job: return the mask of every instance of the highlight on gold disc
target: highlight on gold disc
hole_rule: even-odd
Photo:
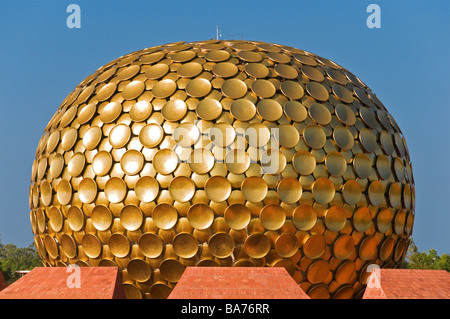
[[[360,298],[364,292],[366,270],[371,263],[383,267],[398,267],[405,256],[414,225],[415,191],[411,160],[403,134],[391,115],[376,95],[358,77],[334,62],[306,51],[279,44],[238,40],[208,40],[188,43],[180,42],[151,47],[122,56],[100,68],[82,82],[65,98],[45,128],[32,166],[29,192],[30,218],[37,250],[45,266],[53,267],[74,264],[86,266],[119,266],[127,298],[167,298],[187,266],[284,267],[311,298]]]

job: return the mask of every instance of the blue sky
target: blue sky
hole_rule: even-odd
[[[416,215],[413,237],[420,250],[436,249],[440,253],[449,253],[450,235],[450,129],[450,1],[425,0],[365,1],[361,0],[255,1],[187,1],[39,0],[0,0],[0,234],[2,243],[13,243],[23,248],[33,241],[29,218],[28,195],[32,164],[39,139],[46,125],[62,101],[73,88],[96,69],[119,56],[144,48],[177,41],[196,41],[215,38],[217,24],[221,30],[222,39],[243,39],[278,43],[306,50],[334,61],[355,74],[374,91],[397,121],[405,136],[411,156],[416,186]],[[70,29],[66,26],[67,6],[73,2],[81,7],[81,29]],[[367,6],[373,2],[381,7],[381,29],[369,29],[366,24]]]

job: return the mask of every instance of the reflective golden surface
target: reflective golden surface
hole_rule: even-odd
[[[121,57],[100,68],[75,88],[66,98],[48,124],[39,142],[32,170],[30,193],[30,219],[37,249],[45,265],[118,266],[122,270],[125,292],[129,298],[166,298],[187,266],[283,266],[312,298],[356,298],[362,296],[369,265],[374,263],[384,267],[398,267],[405,255],[414,222],[415,189],[410,159],[404,137],[393,118],[372,91],[353,74],[331,61],[302,50],[282,45],[259,42],[209,40],[195,43],[180,42],[145,49]]]

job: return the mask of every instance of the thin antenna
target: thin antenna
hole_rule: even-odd
[[[217,24],[216,29],[216,40],[219,40],[219,37],[223,36],[222,35],[220,29],[219,31],[219,27]]]

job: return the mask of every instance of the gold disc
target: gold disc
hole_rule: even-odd
[[[49,210],[48,216],[49,218],[49,223],[51,227],[55,232],[59,232],[62,229],[63,225],[63,217],[61,212],[60,209],[54,206]]]
[[[105,194],[108,200],[112,203],[118,203],[122,201],[125,197],[127,193],[127,187],[123,179],[116,177],[112,177],[106,182],[105,187]]]
[[[368,193],[370,202],[375,206],[377,206],[381,204],[385,201],[385,197],[384,195],[385,189],[383,185],[380,181],[373,181],[370,185],[368,189]]]
[[[391,238],[393,237],[388,237],[383,243],[380,248],[380,251],[379,256],[380,254],[380,259],[383,261],[389,260],[391,258],[394,251],[395,243],[395,239]]]
[[[377,218],[377,226],[378,230],[382,233],[385,233],[392,229],[392,224],[393,215],[392,211],[388,208],[384,208],[378,213]]]
[[[51,177],[56,178],[60,176],[64,167],[64,159],[61,154],[57,154],[51,159],[49,171]]]
[[[186,93],[190,96],[196,98],[204,97],[205,96],[210,92],[212,87],[211,83],[207,79],[201,78],[196,78],[189,81],[186,87]]]
[[[353,97],[351,92],[344,87],[345,86],[335,84],[335,85],[332,86],[332,90],[335,95],[343,102],[348,103],[352,103],[353,101]]]
[[[326,211],[325,216],[325,224],[326,226],[329,230],[337,232],[341,230],[345,225],[347,220],[345,211],[342,207],[338,206],[332,206]]]
[[[186,266],[181,263],[177,260],[173,259],[165,259],[160,265],[160,273],[163,278],[170,282],[178,282],[186,267]]]
[[[178,213],[176,209],[172,205],[165,203],[160,203],[154,207],[152,214],[152,218],[154,223],[158,228],[166,230],[171,229],[177,223],[178,219]]]
[[[178,75],[183,78],[192,78],[200,74],[203,70],[203,69],[202,65],[196,62],[190,62],[188,63],[182,64],[177,70]]]
[[[280,104],[276,101],[272,99],[263,99],[258,102],[257,107],[257,111],[260,117],[268,121],[277,121],[283,114],[283,110]]]
[[[139,134],[139,142],[146,147],[151,148],[157,146],[162,140],[164,136],[164,132],[161,126],[155,123],[150,123],[148,124],[142,128]]]
[[[324,79],[324,75],[320,72],[318,68],[313,67],[306,65],[301,68],[302,73],[308,78],[313,81],[322,82]]]
[[[353,205],[357,203],[361,198],[362,192],[362,188],[360,184],[355,180],[349,180],[347,181],[346,181],[342,189],[342,194],[344,199],[347,204]]]
[[[377,139],[374,133],[369,129],[364,128],[360,130],[359,134],[359,138],[361,142],[362,145],[367,152],[373,152],[377,149],[378,145],[377,143]]]
[[[309,258],[314,259],[318,258],[325,253],[326,247],[326,241],[324,236],[318,234],[314,234],[307,238],[303,245],[303,252],[305,256]]]
[[[83,171],[84,170],[84,166],[86,163],[86,159],[83,154],[84,153],[74,153],[70,159],[69,164],[67,164],[67,169],[69,172],[70,176],[75,177],[79,176]]]
[[[61,248],[64,254],[69,258],[75,258],[77,253],[77,247],[75,242],[73,238],[70,236],[66,234],[63,234],[60,240]]]
[[[271,136],[271,132],[267,126],[261,123],[251,123],[246,127],[245,132],[245,137],[249,145],[258,148],[265,146],[270,140]]]
[[[117,257],[122,258],[126,257],[129,253],[130,249],[130,243],[127,237],[119,233],[116,233],[111,235],[108,242],[109,247],[112,254]]]
[[[43,181],[40,186],[40,191],[43,204],[46,206],[50,205],[52,198],[52,188],[49,182],[47,181]],[[83,157],[84,159],[84,156]]]
[[[124,172],[128,175],[134,175],[138,174],[141,170],[144,164],[144,158],[141,152],[132,149],[127,151],[122,155],[120,162],[121,167],[123,171]]]
[[[264,79],[260,79],[253,81],[251,85],[251,89],[255,94],[261,98],[270,98],[276,93],[276,89],[274,85],[269,81]]]
[[[131,100],[137,98],[145,89],[145,85],[143,82],[139,81],[132,81],[125,86],[122,92],[122,97],[126,100]]]
[[[266,196],[268,191],[268,187],[266,183],[262,178],[256,176],[252,176],[246,178],[241,185],[241,191],[246,200],[255,203],[263,201]]]
[[[251,217],[251,211],[245,206],[241,204],[232,204],[225,209],[224,215],[225,221],[230,228],[236,230],[244,229],[250,221]]]
[[[258,78],[264,78],[268,76],[270,72],[268,68],[264,65],[261,63],[249,63],[245,65],[244,69],[247,74],[251,77]],[[254,55],[254,57],[255,61],[258,57]],[[261,58],[260,54],[258,58]]]
[[[234,76],[238,72],[238,68],[235,64],[228,62],[222,62],[215,64],[212,69],[212,72],[217,76],[224,78],[226,78]]]
[[[314,149],[321,149],[325,144],[327,139],[324,131],[321,126],[314,125],[310,125],[306,127],[305,128],[303,132],[303,137],[307,145]]]
[[[92,161],[92,168],[95,174],[99,176],[103,176],[107,174],[110,170],[112,166],[113,162],[113,161],[112,157],[110,153],[106,151],[99,151],[94,157]]]
[[[311,96],[317,100],[322,101],[327,101],[329,97],[329,94],[325,87],[319,83],[315,82],[308,82],[306,86],[307,91]]]
[[[214,165],[214,157],[210,151],[206,149],[194,149],[191,153],[191,154],[189,158],[189,166],[192,170],[193,171],[198,174],[205,174],[209,172],[213,167]]]
[[[122,111],[122,106],[123,105],[118,102],[110,102],[104,106],[100,113],[100,120],[105,123],[110,123],[117,119],[121,113]]]
[[[366,178],[370,176],[372,170],[371,163],[370,159],[363,153],[360,153],[356,154],[353,160],[353,166],[357,175],[361,178]]]
[[[144,121],[149,117],[152,112],[152,104],[151,104],[147,101],[141,100],[143,101],[138,101],[131,109],[129,113],[130,114],[130,118],[135,122],[140,122]]]
[[[230,124],[226,123],[216,123],[210,128],[208,136],[213,143],[217,146],[223,148],[229,146],[235,140],[236,134],[235,130]]]
[[[187,111],[187,107],[186,103],[182,100],[177,99],[175,100],[171,100],[164,104],[162,108],[161,113],[166,120],[169,121],[178,121],[184,117]]]
[[[54,238],[47,234],[44,238],[44,243],[45,249],[48,254],[51,258],[56,259],[58,255],[58,247],[56,242]]]
[[[190,178],[183,176],[177,176],[170,182],[169,187],[169,193],[176,201],[181,202],[186,202],[192,199],[195,193],[195,186],[194,182]]]
[[[62,136],[61,141],[61,145],[63,150],[65,151],[69,151],[74,146],[76,142],[78,137],[78,133],[77,129],[71,128],[69,128]]]
[[[324,282],[330,271],[330,267],[329,263],[323,260],[317,260],[312,263],[308,268],[307,273],[307,281],[313,284],[317,284],[323,282]]]
[[[86,255],[91,258],[96,258],[100,256],[102,250],[102,246],[100,240],[93,234],[85,234],[82,239],[82,243],[83,250]]]
[[[202,100],[197,104],[196,108],[196,112],[199,117],[205,120],[210,121],[211,121],[219,117],[222,113],[222,106],[220,102],[214,99],[210,98],[207,98]]]
[[[285,103],[284,108],[284,112],[288,118],[289,118],[296,122],[300,122],[304,121],[307,117],[308,112],[307,111],[303,104],[297,101],[289,101]]]
[[[265,256],[269,253],[271,247],[271,243],[270,239],[265,236],[264,234],[260,233],[254,233],[249,236],[246,239],[244,243],[244,249],[246,253],[249,257],[256,258],[261,258]]]
[[[154,155],[153,160],[153,166],[155,170],[159,173],[163,175],[167,175],[170,174],[177,168],[178,164],[178,157],[176,153],[169,149],[161,149]]]
[[[194,229],[200,230],[207,229],[213,223],[214,219],[214,213],[213,209],[209,206],[205,204],[201,203],[193,204],[189,209],[187,213],[187,217],[190,224]]]
[[[260,212],[260,218],[263,225],[267,230],[277,230],[281,228],[284,224],[286,219],[286,211],[280,206],[276,204],[269,204],[264,207]]]
[[[198,244],[197,239],[194,238],[191,234],[185,233],[178,233],[174,238],[172,244],[174,252],[180,257],[183,258],[191,258],[195,256],[197,254],[198,250]]]
[[[249,62],[258,62],[262,60],[262,57],[259,53],[250,51],[241,51],[238,53],[238,57],[244,61]]]
[[[377,258],[378,254],[378,247],[377,249],[378,244],[376,238],[372,236],[369,236],[364,239],[360,245],[359,250],[359,257],[363,260],[374,260]]]
[[[278,75],[286,79],[296,79],[298,75],[298,74],[297,70],[293,67],[289,65],[285,64],[279,64],[275,65],[274,69]]]
[[[227,168],[231,173],[236,174],[241,174],[245,172],[248,168],[250,164],[250,160],[249,156],[245,151],[236,149],[228,152],[225,159],[225,164]]]
[[[97,101],[104,101],[108,99],[113,95],[117,88],[117,86],[116,84],[111,82],[111,83],[106,84],[99,89],[96,94],[96,97]]]
[[[302,86],[298,83],[293,81],[288,80],[282,82],[281,85],[280,89],[283,94],[293,100],[297,100],[303,97],[304,93],[304,90]]]
[[[97,195],[97,185],[93,179],[89,178],[84,178],[80,183],[78,187],[78,196],[79,198],[82,202],[87,204],[93,202]]]
[[[97,146],[100,141],[102,137],[102,129],[96,126],[91,126],[86,132],[83,137],[82,143],[86,150],[92,150]]]
[[[163,99],[168,97],[172,95],[176,90],[177,89],[177,85],[173,80],[169,79],[164,79],[162,80],[161,80],[153,86],[152,91],[154,97]],[[128,84],[129,85],[132,83]],[[144,87],[145,89],[145,84]]]
[[[317,123],[322,125],[326,125],[330,123],[331,119],[331,114],[327,107],[322,104],[318,103],[314,103],[312,104],[311,104],[308,110],[309,116]]]
[[[76,206],[71,206],[68,211],[67,220],[68,220],[69,226],[73,231],[79,231],[83,228],[84,224],[84,215],[80,208]]]
[[[251,120],[255,115],[256,113],[256,108],[254,104],[249,100],[245,99],[239,99],[233,101],[230,107],[230,112],[233,117],[238,120],[243,122]]]
[[[356,117],[354,113],[351,108],[347,105],[339,103],[340,104],[337,104],[335,109],[335,113],[338,119],[343,123],[350,126],[355,124],[356,122]]]
[[[376,167],[379,174],[382,179],[389,179],[391,175],[391,163],[386,155],[379,155],[377,158]]]
[[[289,177],[282,179],[279,183],[277,188],[277,192],[280,199],[282,201],[289,204],[293,204],[300,200],[302,193],[302,187],[298,179],[290,177]]]
[[[396,208],[400,208],[402,203],[402,192],[400,184],[395,182],[396,183],[392,183],[389,188],[389,201],[392,207]]]
[[[109,141],[111,145],[112,146],[116,148],[120,148],[125,146],[128,142],[130,138],[131,134],[131,130],[129,126],[125,124],[118,124],[112,128],[109,134]]]
[[[66,205],[71,201],[72,197],[72,187],[70,183],[66,180],[62,180],[58,183],[56,191],[57,197],[58,200],[61,205]]]
[[[297,172],[302,175],[309,175],[313,173],[316,167],[316,160],[314,156],[314,155],[307,151],[297,151],[299,152],[295,153],[292,159],[292,164],[296,172]]]
[[[339,266],[336,272],[335,277],[336,282],[340,284],[349,284],[353,282],[353,281],[356,277],[356,267],[354,262],[350,261],[345,262]]]
[[[140,201],[144,202],[145,203],[149,203],[153,201],[157,196],[159,193],[159,185],[158,183],[153,177],[149,176],[142,176],[136,183],[134,188],[136,195]]]
[[[274,245],[275,249],[275,250],[278,254],[279,255],[284,258],[289,258],[293,256],[297,253],[299,246],[298,240],[296,236],[294,234],[288,233],[282,233],[276,240]]]
[[[339,152],[335,151],[331,151],[333,152],[328,153],[325,160],[325,164],[330,175],[335,176],[333,177],[338,177],[344,174],[347,168],[347,164],[345,159],[343,155]]]
[[[205,58],[209,61],[216,62],[221,62],[226,60],[230,57],[230,53],[228,51],[222,50],[212,50],[214,51],[210,51],[205,54]]]
[[[211,176],[206,182],[204,187],[206,194],[211,201],[218,202],[222,202],[228,199],[231,194],[232,188],[230,181],[226,178],[222,176]]]
[[[334,185],[328,178],[320,177],[313,183],[312,188],[312,193],[316,201],[321,204],[327,204],[333,199],[335,194],[335,190]]]
[[[212,255],[218,258],[226,258],[230,256],[232,254],[235,247],[234,239],[229,235],[228,234],[223,232],[219,232],[210,237],[209,241],[208,242],[209,249]]]
[[[94,226],[97,230],[104,231],[108,230],[112,224],[113,218],[112,214],[108,207],[107,207],[103,205],[96,205],[92,211],[91,216],[92,222]]]
[[[247,85],[243,81],[236,78],[231,78],[233,79],[227,79],[222,85],[221,89],[223,94],[228,97],[233,99],[237,99],[241,98],[246,94],[248,90]]]
[[[297,129],[293,126],[289,124],[282,124],[278,126],[278,136],[276,133],[276,137],[281,146],[288,148],[294,148],[297,144],[299,141],[300,137]]]
[[[146,69],[145,74],[145,76],[149,79],[155,80],[160,78],[167,74],[169,71],[169,66],[166,64],[162,63],[158,63]]]
[[[369,229],[372,223],[372,217],[369,208],[365,207],[359,207],[354,214],[352,219],[354,226],[356,230],[363,233],[364,232]]]
[[[354,143],[354,138],[350,130],[346,127],[342,126],[339,126],[334,129],[333,133],[333,137],[338,146],[344,151],[349,150],[353,147]]]
[[[164,247],[164,245],[160,237],[155,234],[151,233],[144,233],[139,239],[138,244],[139,248],[143,255],[149,258],[156,258],[160,256],[163,251]]]
[[[343,260],[343,259],[347,259],[355,250],[355,243],[351,235],[341,235],[335,242],[333,248],[333,252],[336,257],[337,258]]]
[[[138,282],[145,282],[149,280],[152,274],[152,270],[150,267],[144,260],[135,258],[129,261],[127,265],[127,272],[130,277]]]
[[[120,221],[124,228],[129,231],[133,231],[138,230],[141,226],[144,220],[142,211],[141,210],[138,206],[131,204],[127,204],[129,205],[124,206],[121,211],[120,214]]]
[[[311,205],[306,204],[302,204],[298,206],[297,206],[293,212],[292,219],[292,220],[294,224],[299,230],[306,231],[312,228],[316,223],[317,219],[317,215],[314,209]]]

